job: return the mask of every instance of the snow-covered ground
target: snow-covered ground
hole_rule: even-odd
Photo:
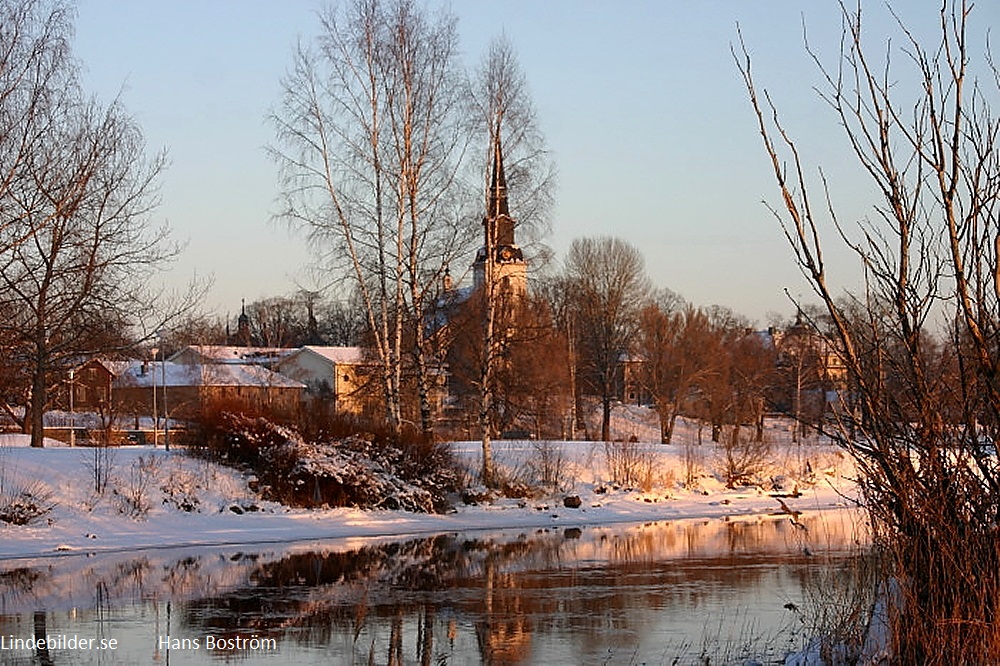
[[[854,467],[841,452],[814,437],[793,445],[787,422],[769,422],[765,437],[773,446],[760,485],[727,490],[720,479],[721,456],[705,431],[701,445],[696,424],[680,421],[673,445],[650,444],[657,436],[655,422],[645,410],[622,410],[616,420],[616,431],[639,443],[562,442],[494,441],[495,459],[511,481],[545,479],[556,484],[525,497],[465,505],[457,501],[454,513],[435,515],[347,509],[302,510],[259,500],[249,488],[248,479],[236,471],[187,457],[182,451],[135,447],[104,449],[70,448],[50,440],[44,449],[31,449],[24,435],[0,435],[0,499],[28,487],[37,496],[47,492],[54,509],[32,525],[21,526],[0,523],[0,559],[91,552],[200,545],[247,544],[326,538],[389,536],[482,529],[596,525],[623,522],[747,516],[790,513],[788,517],[852,506]],[[457,442],[452,445],[472,481],[480,463],[478,442]],[[630,485],[614,484],[613,460],[624,457],[640,471]],[[108,479],[103,493],[95,492],[95,475]],[[566,496],[580,497],[578,509],[564,506]],[[107,460],[94,456],[108,452]]]

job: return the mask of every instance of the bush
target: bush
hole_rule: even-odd
[[[133,518],[142,518],[146,516],[151,508],[151,504],[149,494],[150,484],[154,481],[160,465],[160,460],[155,456],[141,456],[134,461],[129,470],[128,479],[115,487],[114,493],[117,498],[119,512]]]
[[[230,401],[214,401],[206,405],[194,421],[193,427],[188,430],[186,443],[189,451],[215,461],[237,467],[254,469],[262,464],[261,451],[280,445],[293,436],[293,431],[269,415],[243,403]]]
[[[350,506],[361,508],[401,509],[422,512],[443,512],[449,508],[448,496],[458,487],[458,474],[448,447],[408,431],[395,438],[386,429],[354,419],[314,419],[308,425],[308,436],[303,436],[295,426],[273,422],[264,416],[244,413],[218,412],[203,420],[196,429],[200,437],[198,451],[211,459],[254,472],[258,478],[257,487],[266,498],[299,507]]]
[[[647,490],[652,486],[655,463],[655,457],[646,445],[635,441],[620,441],[605,441],[606,464],[611,483],[627,487],[637,487]]]
[[[395,447],[373,443],[355,436],[331,443],[310,444],[300,441],[290,441],[267,452],[268,464],[260,479],[268,488],[270,497],[297,506],[353,506],[362,508],[399,509],[420,512],[439,512],[448,508],[444,496],[454,488],[450,478],[439,473],[413,477],[404,450]]]
[[[553,442],[549,440],[533,441],[534,456],[529,463],[535,477],[542,486],[554,489],[559,489],[565,484],[567,475],[567,463],[561,443]]]
[[[757,484],[769,465],[771,448],[766,440],[758,440],[754,437],[741,434],[741,428],[733,427],[730,436],[723,435],[719,444],[720,460],[723,478],[727,488]]]
[[[199,511],[201,502],[199,492],[203,487],[196,476],[187,470],[179,468],[171,471],[166,477],[160,487],[163,497],[162,503],[182,511],[190,513]]]
[[[16,485],[12,488],[4,487],[0,493],[0,521],[10,524],[22,526],[32,524],[48,514],[55,508],[56,504],[52,500],[52,493],[45,485],[37,481],[32,481],[24,484]]]

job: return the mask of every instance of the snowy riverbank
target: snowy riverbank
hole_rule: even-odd
[[[479,529],[560,527],[693,518],[716,519],[797,512],[804,514],[849,507],[854,493],[853,467],[841,452],[824,443],[792,444],[771,433],[772,445],[764,484],[727,490],[718,478],[719,456],[713,445],[632,445],[650,467],[642,487],[624,488],[609,483],[608,451],[602,442],[495,442],[497,462],[515,474],[523,473],[543,455],[556,467],[560,489],[529,498],[501,499],[478,505],[456,504],[454,512],[442,515],[346,509],[301,510],[259,500],[248,487],[248,479],[236,471],[187,457],[183,452],[141,447],[108,448],[111,458],[95,462],[95,450],[58,445],[32,450],[21,435],[0,435],[0,488],[5,494],[38,481],[49,494],[52,511],[33,524],[22,526],[0,524],[0,558],[5,559],[75,552],[104,552],[164,547],[245,544],[345,537],[397,536]],[[471,471],[478,466],[477,442],[453,443],[457,455]],[[103,494],[95,492],[95,469],[101,466],[108,482]],[[581,500],[579,508],[564,507],[565,496],[577,496]],[[143,515],[133,515],[137,501],[149,508]]]

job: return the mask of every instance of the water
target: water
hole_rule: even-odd
[[[620,664],[692,663],[702,654],[713,654],[712,663],[738,662],[747,656],[778,663],[810,637],[809,610],[839,570],[847,569],[858,551],[851,515],[836,512],[794,524],[786,517],[742,521],[682,521],[582,528],[456,533],[394,540],[344,540],[223,548],[150,551],[0,562],[0,664],[200,664],[205,663],[286,664]]]

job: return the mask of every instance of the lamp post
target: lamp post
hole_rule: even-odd
[[[75,429],[74,406],[74,378],[75,370],[71,367],[69,370],[69,401],[70,423],[70,447],[75,446]]]
[[[154,448],[156,448],[158,444],[158,415],[157,408],[156,385],[156,374],[155,369],[156,357],[158,350],[155,346],[151,350],[152,360],[151,375],[153,423],[153,440]]]
[[[167,388],[165,358],[161,364],[161,375],[163,387],[163,392],[162,407],[164,414],[164,442],[166,451],[170,450],[169,416],[168,414],[167,399]]]
[[[166,451],[170,451],[169,419],[169,415],[167,403],[167,387],[165,350],[164,352],[164,358],[161,364],[161,373],[163,397],[162,398],[162,409],[164,413],[164,442]],[[157,342],[162,341],[162,333],[157,330],[156,335]]]

